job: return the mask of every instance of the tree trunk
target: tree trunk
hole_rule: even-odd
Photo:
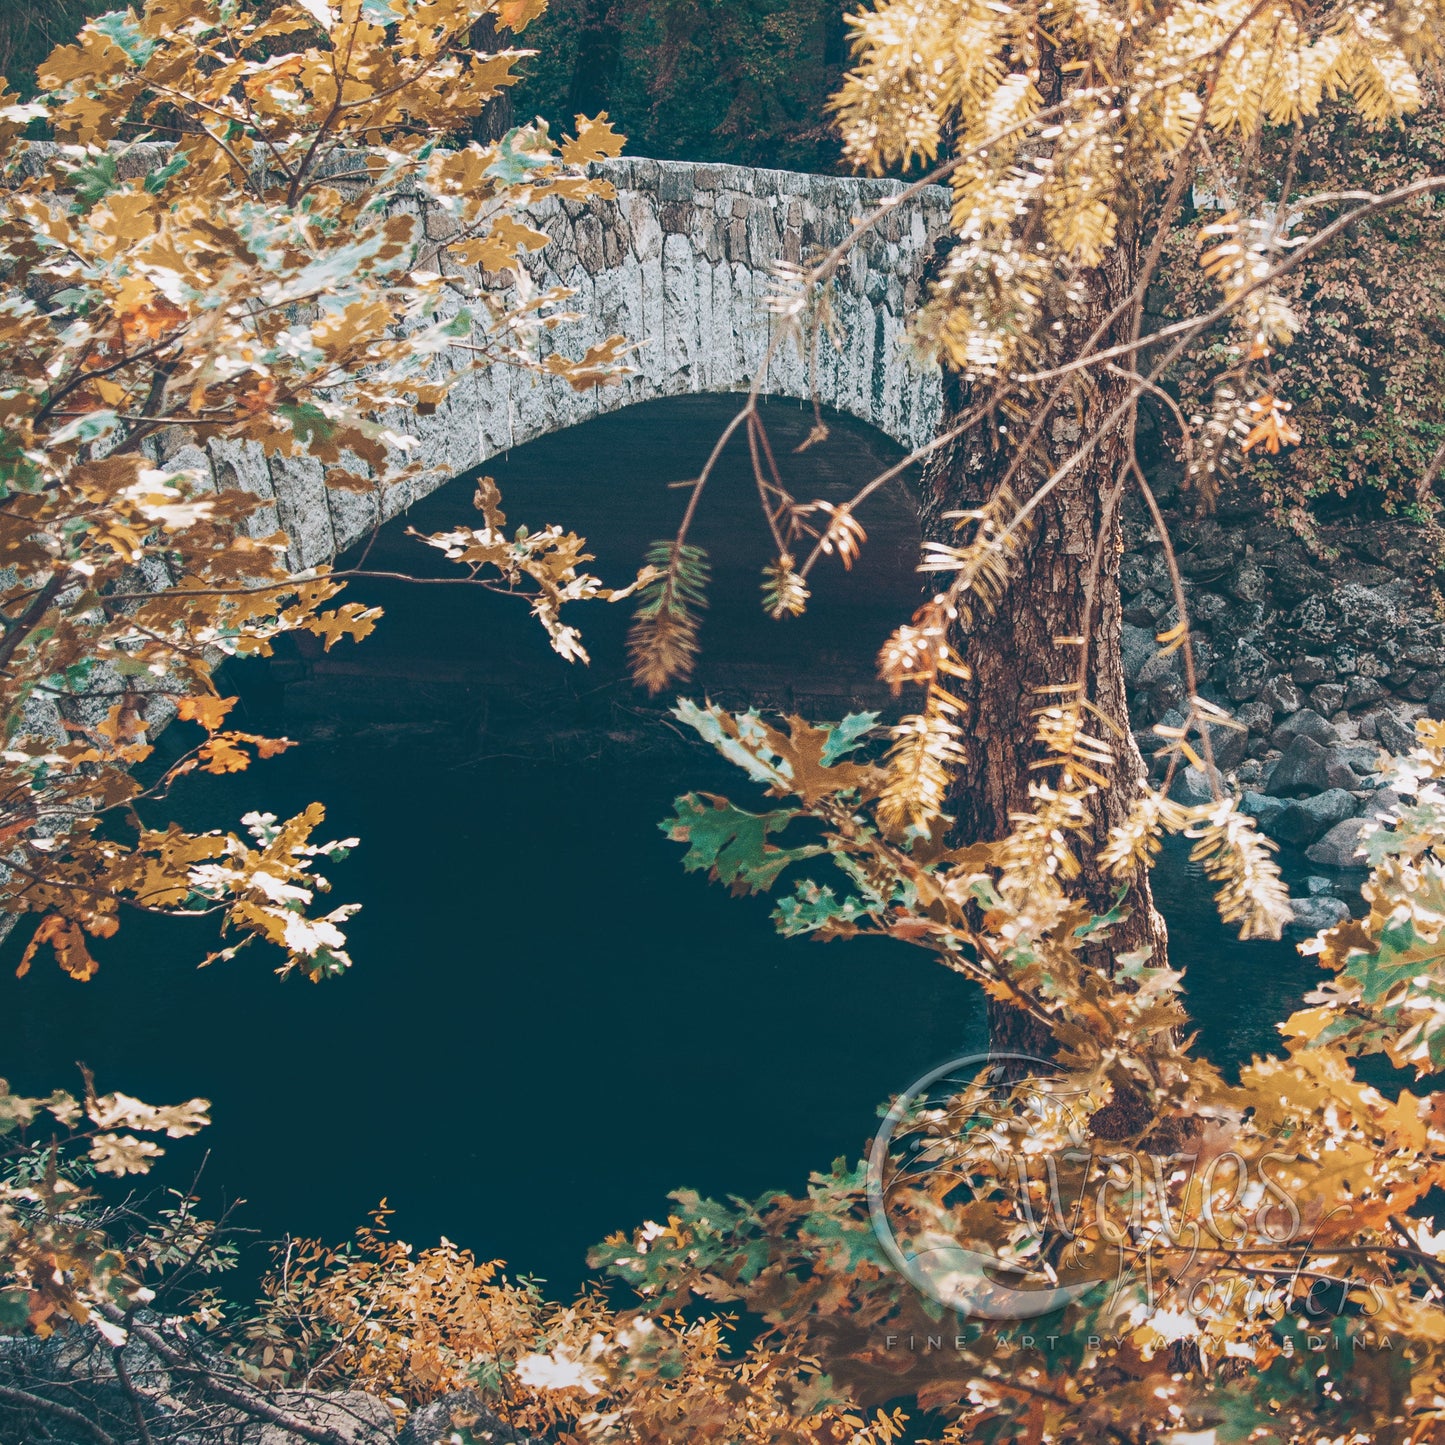
[[[1036,690],[1074,680],[1080,650],[1054,641],[1083,632],[1087,584],[1100,534],[1103,540],[1089,634],[1089,699],[1117,724],[1117,735],[1097,722],[1088,729],[1110,742],[1115,754],[1111,785],[1094,799],[1092,846],[1102,846],[1110,828],[1124,817],[1146,771],[1130,734],[1121,655],[1121,604],[1117,579],[1123,544],[1118,502],[1128,450],[1125,429],[1117,426],[1037,508],[1003,603],[994,615],[980,614],[961,645],[974,677],[957,689],[972,705],[966,728],[970,764],[957,782],[951,804],[958,840],[997,839],[1010,832],[1010,814],[1029,810],[1030,764],[1039,759],[1033,710],[1058,697]],[[934,457],[923,478],[923,531],[930,540],[953,540],[958,535],[943,513],[980,504],[997,490],[1013,452],[994,444],[998,418],[986,422]],[[1102,375],[1094,391],[1063,396],[1038,440],[1049,471],[1063,463],[1120,402],[1125,383]],[[1062,356],[1074,355],[1098,324],[1135,285],[1138,247],[1121,229],[1118,247],[1091,277],[1090,295],[1068,318]],[[1109,968],[1114,954],[1150,945],[1161,962],[1166,944],[1163,923],[1152,904],[1147,872],[1142,868],[1129,884],[1130,917],[1110,932],[1098,951],[1098,966]],[[997,1051],[1041,1052],[1049,1047],[1046,1031],[1016,1009],[1001,1005],[990,1009],[991,1046]],[[1111,909],[1120,884],[1103,876],[1084,847],[1082,891],[1097,914]],[[975,400],[950,376],[940,430],[955,426]],[[1022,501],[1044,470],[1023,471],[1013,489]]]
[[[590,116],[612,109],[612,99],[621,57],[623,8],[616,0],[589,0],[584,11],[575,64],[567,100],[569,115],[584,114]]]
[[[514,125],[514,104],[510,88],[502,88],[487,103],[472,123],[472,137],[483,145],[502,139]],[[484,17],[474,24],[470,39],[473,50],[490,53],[504,48],[512,42],[512,33],[498,25],[494,17]]]

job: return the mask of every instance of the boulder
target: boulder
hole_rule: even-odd
[[[1312,690],[1310,697],[1313,707],[1320,713],[1326,716],[1336,713],[1343,707],[1347,689],[1345,685],[1340,683],[1321,683]]]
[[[1236,771],[1236,780],[1239,785],[1248,788],[1253,788],[1261,783],[1263,775],[1263,765],[1258,758],[1250,757],[1241,764]]]
[[[1132,685],[1137,681],[1141,670],[1154,654],[1156,647],[1153,631],[1125,622],[1122,627],[1121,648],[1122,667],[1126,682]]]
[[[1229,605],[1225,598],[1213,592],[1201,591],[1190,602],[1189,609],[1192,623],[1197,626],[1209,624],[1227,611]]]
[[[1224,589],[1229,595],[1241,601],[1257,603],[1268,599],[1272,591],[1269,579],[1263,570],[1251,561],[1246,561],[1235,569],[1233,573],[1225,580]]]
[[[1237,702],[1255,697],[1264,685],[1271,665],[1269,659],[1257,648],[1247,641],[1240,640],[1225,673],[1225,684],[1229,697]]]
[[[1177,653],[1166,655],[1156,650],[1141,667],[1136,677],[1136,685],[1142,688],[1151,688],[1157,683],[1172,679],[1177,679],[1180,675],[1181,664]]]
[[[1126,623],[1132,624],[1141,629],[1150,629],[1151,635],[1158,630],[1159,621],[1169,613],[1172,600],[1152,591],[1144,591],[1123,607],[1123,616]]]
[[[1213,724],[1208,725],[1211,749],[1215,765],[1222,770],[1231,770],[1244,760],[1247,752],[1249,736],[1246,730]]]
[[[1296,737],[1303,736],[1323,745],[1328,745],[1338,741],[1338,732],[1323,716],[1308,707],[1297,710],[1278,725],[1270,736],[1271,745],[1284,750]]]
[[[1357,786],[1358,781],[1354,772],[1337,748],[1326,747],[1306,736],[1297,736],[1291,741],[1271,774],[1267,790],[1272,796],[1300,798],[1338,788],[1350,790]]]
[[[1339,868],[1363,867],[1362,861],[1355,856],[1361,833],[1370,821],[1365,818],[1350,818],[1334,825],[1322,838],[1306,850],[1306,858],[1324,867]]]
[[[1349,908],[1340,899],[1326,895],[1291,899],[1291,905],[1294,911],[1294,919],[1285,929],[1286,936],[1297,938],[1310,937],[1322,929],[1335,926],[1349,916]]]
[[[1248,728],[1251,734],[1268,736],[1273,727],[1275,710],[1262,695],[1260,699],[1243,704],[1236,712],[1235,717]]]
[[[1259,693],[1259,700],[1270,705],[1278,713],[1291,714],[1299,710],[1303,705],[1303,696],[1299,688],[1291,678],[1284,674],[1276,674],[1265,682]]]
[[[390,1409],[381,1399],[361,1391],[352,1390],[331,1393],[279,1392],[270,1398],[270,1402],[306,1424],[327,1431],[347,1445],[393,1445],[397,1440],[396,1425]],[[279,1424],[251,1421],[240,1427],[233,1438],[241,1445],[295,1445],[298,1438],[295,1432]]]
[[[1333,749],[1357,774],[1368,775],[1377,772],[1382,762],[1381,750],[1378,744],[1367,741],[1350,744],[1341,744]]]
[[[1291,802],[1268,823],[1261,822],[1262,830],[1277,841],[1300,849],[1312,844],[1337,824],[1356,815],[1356,800],[1347,790],[1335,788],[1320,794]]]
[[[467,1389],[449,1394],[415,1411],[408,1417],[400,1437],[400,1445],[451,1445],[451,1441],[465,1441],[467,1445],[532,1445],[535,1437],[527,1436],[505,1423],[487,1406],[479,1392]]]
[[[1386,689],[1376,677],[1357,675],[1351,678],[1346,690],[1345,706],[1350,709],[1368,706],[1383,700],[1387,696]]]
[[[1268,833],[1271,822],[1283,813],[1290,805],[1287,800],[1256,791],[1244,791],[1240,806],[1242,812],[1258,820],[1262,831]]]
[[[1195,806],[1212,801],[1214,795],[1209,776],[1204,769],[1197,768],[1191,765],[1180,770],[1175,775],[1170,794],[1174,800],[1186,806]],[[1211,770],[1215,786],[1221,794],[1227,792],[1217,768]]]
[[[1382,745],[1395,755],[1405,755],[1415,746],[1417,739],[1415,729],[1388,711],[1378,715],[1376,719],[1376,736]]]
[[[1327,895],[1333,895],[1336,886],[1334,880],[1318,876],[1309,876],[1304,881],[1307,894],[1312,897]]]
[[[1291,675],[1294,682],[1301,687],[1309,687],[1319,683],[1331,680],[1332,670],[1326,658],[1317,656],[1307,656],[1295,662]]]

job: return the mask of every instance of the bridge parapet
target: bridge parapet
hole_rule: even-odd
[[[275,500],[254,519],[256,531],[286,530],[295,566],[318,566],[353,544],[381,518],[394,516],[435,486],[521,444],[633,403],[671,396],[743,391],[752,383],[778,321],[766,309],[778,261],[797,262],[843,239],[858,219],[904,188],[897,182],[821,176],[720,165],[623,158],[598,167],[616,186],[616,200],[581,204],[549,197],[528,217],[552,242],[530,258],[529,272],[539,287],[567,286],[577,294],[567,306],[581,318],[549,333],[542,344],[574,355],[616,333],[639,342],[634,374],[623,383],[578,394],[563,382],[500,365],[464,378],[434,416],[397,418],[402,429],[417,437],[436,480],[395,486],[379,499],[326,488],[320,464],[308,459],[266,459],[255,446],[219,441],[170,453],[167,462],[210,469],[220,487],[238,485]],[[823,346],[816,380],[823,404],[863,420],[910,449],[932,437],[941,407],[938,373],[912,363],[904,343],[905,318],[917,300],[924,264],[948,220],[948,191],[936,187],[901,206],[861,239],[838,274],[832,299],[839,346]],[[777,348],[764,385],[769,395],[804,400],[810,395],[805,361],[791,342]],[[449,220],[438,207],[422,215],[431,239],[446,240]],[[417,209],[418,196],[398,193],[397,208]]]

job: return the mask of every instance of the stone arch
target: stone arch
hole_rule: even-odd
[[[191,447],[167,462],[233,472],[239,484],[272,502],[255,515],[257,531],[281,528],[292,538],[291,561],[297,568],[322,564],[436,487],[532,440],[638,403],[682,396],[745,391],[760,366],[778,321],[767,310],[777,262],[796,262],[843,239],[858,219],[903,190],[899,183],[645,159],[623,159],[599,167],[616,188],[615,200],[585,205],[549,198],[530,218],[553,239],[530,259],[533,278],[540,287],[570,286],[579,320],[560,326],[543,343],[575,354],[615,333],[639,340],[635,374],[618,385],[579,394],[560,381],[501,365],[465,378],[434,416],[403,419],[435,474],[429,483],[400,485],[379,498],[329,490],[320,465],[309,458],[267,461],[254,446],[211,443],[209,459]],[[911,449],[932,438],[940,410],[938,373],[912,363],[904,343],[905,317],[918,300],[924,265],[948,221],[948,192],[934,187],[898,207],[856,244],[839,273],[832,296],[838,346],[827,349],[817,379],[821,402]],[[805,401],[811,392],[806,367],[796,347],[787,343],[774,354],[763,389],[771,397]],[[430,210],[421,216],[431,240],[446,240],[446,217]],[[398,196],[397,207],[417,206],[415,196]]]

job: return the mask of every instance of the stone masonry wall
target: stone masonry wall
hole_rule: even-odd
[[[420,438],[423,459],[438,469],[430,484],[394,487],[379,503],[383,519],[403,511],[417,496],[511,448],[634,402],[692,393],[745,391],[762,362],[776,321],[766,307],[778,261],[798,261],[842,239],[858,219],[904,188],[899,183],[626,158],[599,167],[617,188],[615,201],[584,204],[549,198],[528,217],[553,240],[531,260],[531,275],[540,287],[568,286],[576,293],[566,306],[581,318],[548,334],[543,344],[577,355],[614,333],[638,342],[635,374],[622,384],[578,394],[562,382],[502,365],[464,378],[435,416],[397,418],[398,428]],[[937,187],[899,207],[857,245],[840,271],[832,296],[838,343],[818,370],[822,403],[859,418],[910,449],[932,438],[941,405],[938,374],[912,364],[903,345],[904,318],[917,301],[923,266],[948,219],[948,192]],[[266,458],[253,445],[219,442],[170,451],[167,463],[209,470],[221,486],[241,486],[276,502],[253,519],[258,532],[282,528],[292,539],[291,562],[300,568],[324,563],[357,541],[377,522],[377,500],[326,490],[319,463]],[[769,364],[765,389],[771,395],[807,399],[807,370],[795,344],[784,343]],[[446,239],[446,219],[435,209],[422,216],[431,239]],[[416,195],[398,195],[397,208],[417,209]]]

